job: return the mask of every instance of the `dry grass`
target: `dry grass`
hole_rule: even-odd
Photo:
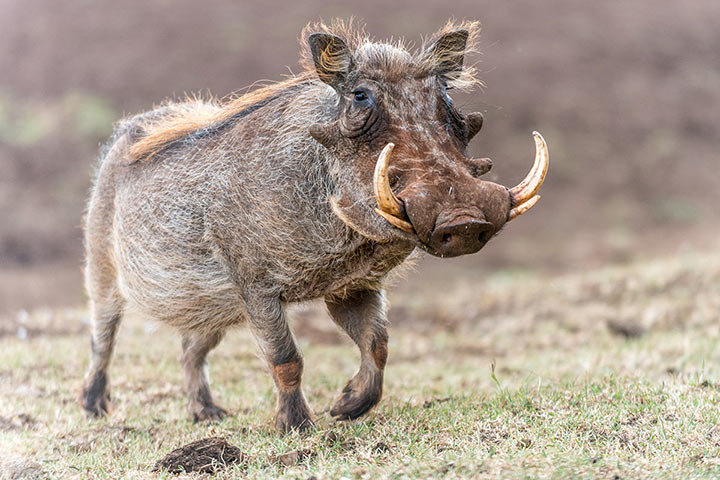
[[[309,434],[280,436],[271,428],[272,386],[246,330],[234,332],[211,357],[211,372],[217,396],[233,415],[217,425],[194,425],[186,420],[179,364],[179,340],[172,331],[135,318],[124,323],[111,373],[115,409],[107,420],[87,421],[73,400],[86,362],[88,343],[83,327],[84,311],[42,312],[0,320],[0,461],[7,475],[25,468],[26,478],[171,478],[171,474],[150,472],[154,463],[176,447],[211,436],[225,437],[245,454],[244,461],[218,473],[221,478],[497,478],[716,478],[720,473],[720,349],[720,255],[690,255],[680,258],[555,278],[496,275],[470,287],[446,285],[447,295],[394,294],[394,321],[384,400],[367,418],[351,423],[334,423],[326,412],[336,394],[357,366],[357,353],[314,304],[295,311],[295,322],[306,357],[306,393],[318,417],[319,429]],[[18,327],[29,333],[24,341],[16,336]]]

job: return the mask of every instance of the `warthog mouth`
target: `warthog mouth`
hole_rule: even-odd
[[[421,248],[435,254],[436,249],[424,243],[420,238],[406,212],[403,202],[395,196],[391,188],[388,176],[388,169],[391,155],[394,147],[394,143],[388,143],[379,154],[375,170],[373,184],[375,197],[378,205],[375,209],[376,213],[396,228],[413,235]],[[534,164],[527,176],[517,185],[511,188],[501,187],[506,189],[510,198],[510,209],[507,215],[507,222],[514,219],[530,210],[538,201],[541,197],[537,193],[544,181],[549,167],[549,155],[546,143],[542,136],[537,132],[533,132],[536,150]]]

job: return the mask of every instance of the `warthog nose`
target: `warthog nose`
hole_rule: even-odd
[[[494,233],[494,228],[492,224],[486,221],[466,216],[463,216],[442,224],[436,227],[431,236],[430,246],[435,249],[439,256],[450,257],[474,253],[480,250],[491,237]]]

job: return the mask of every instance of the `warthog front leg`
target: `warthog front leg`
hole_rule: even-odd
[[[187,391],[189,396],[188,410],[191,418],[194,422],[207,421],[220,421],[227,413],[224,409],[216,405],[213,401],[209,386],[208,370],[206,356],[219,343],[223,336],[221,332],[209,334],[202,332],[185,332],[182,337],[183,356],[182,361],[185,373]]]
[[[303,365],[302,355],[288,326],[282,305],[278,301],[264,307],[256,309],[254,313],[250,313],[250,324],[259,346],[265,357],[276,386],[277,394],[277,401],[275,423],[279,431],[286,432],[294,429],[303,430],[314,427],[311,411],[306,401],[301,388]]]
[[[387,343],[388,339],[385,296],[383,291],[359,291],[342,298],[330,296],[326,297],[326,304],[333,319],[353,340],[358,345],[361,355],[361,364],[358,372],[345,386],[340,397],[331,409],[330,414],[340,420],[355,419],[365,414],[380,401],[382,394],[384,369],[387,357]]]

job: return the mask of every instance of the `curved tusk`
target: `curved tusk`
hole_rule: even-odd
[[[521,205],[514,208],[510,211],[508,217],[508,222],[519,216],[525,213],[529,210],[538,202],[541,197],[539,195],[535,195],[535,196],[531,198],[527,201]]]
[[[375,208],[375,212],[386,220],[394,226],[400,229],[409,233],[414,233],[414,228],[410,223],[390,214],[385,212],[378,208]]]
[[[380,210],[395,217],[403,215],[403,211],[402,207],[392,191],[390,185],[388,177],[388,168],[391,154],[394,147],[394,143],[388,143],[383,149],[380,154],[377,161],[373,181],[374,193]]]
[[[549,165],[549,155],[546,143],[542,136],[537,132],[533,132],[536,149],[536,154],[534,164],[531,170],[525,178],[516,186],[509,189],[512,205],[518,207],[533,199],[543,183],[547,173]],[[517,215],[524,213],[525,210]]]

